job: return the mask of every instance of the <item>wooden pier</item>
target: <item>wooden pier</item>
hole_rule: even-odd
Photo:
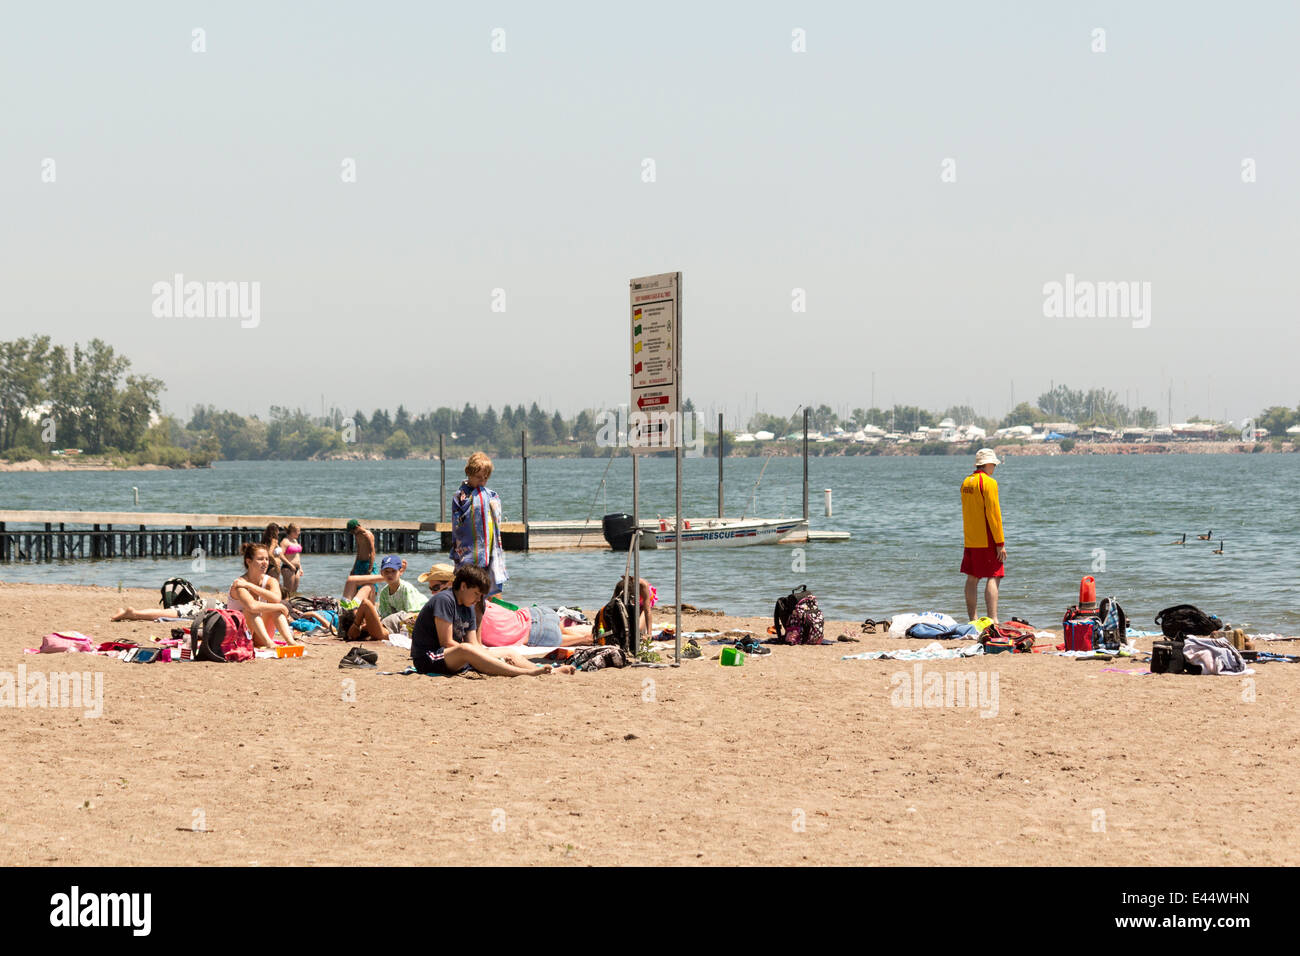
[[[237,556],[244,542],[260,540],[267,524],[274,522],[283,527],[292,522],[301,528],[299,539],[305,553],[355,553],[355,541],[339,518],[243,515],[107,512],[0,511],[0,562],[84,559],[169,557],[192,557],[197,550],[208,556]],[[433,526],[421,522],[363,519],[361,524],[375,535],[377,552],[417,553],[420,530],[431,530]]]

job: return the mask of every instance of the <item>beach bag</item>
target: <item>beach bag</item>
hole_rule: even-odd
[[[223,609],[206,611],[191,627],[191,655],[194,660],[217,662],[239,662],[249,660],[255,656],[251,639],[248,635],[242,612]]]
[[[632,645],[632,620],[627,602],[620,597],[610,600],[598,613],[593,629],[594,642],[599,645],[619,647],[626,652],[633,653]]]
[[[1197,663],[1188,661],[1185,656],[1184,647],[1184,642],[1180,640],[1153,642],[1150,669],[1152,673],[1191,674],[1196,675],[1201,673],[1201,668]]]
[[[64,653],[75,652],[86,653],[95,651],[96,647],[91,639],[77,632],[53,632],[43,637],[39,653]]]
[[[808,594],[806,583],[791,591],[790,594],[777,599],[774,608],[774,628],[773,632],[779,640],[784,640],[784,630],[795,608],[800,600]]]
[[[199,594],[191,582],[182,578],[170,578],[161,587],[161,605],[165,608],[171,608],[180,605],[190,604],[199,601]]]
[[[1166,608],[1157,614],[1154,620],[1167,638],[1180,641],[1188,635],[1207,636],[1223,628],[1223,623],[1217,616],[1207,615],[1194,606],[1186,604]]]
[[[824,616],[818,605],[815,595],[808,594],[800,598],[787,619],[783,639],[784,643],[792,645],[817,645],[822,643],[824,629]]]
[[[569,661],[578,671],[592,671],[607,668],[622,668],[628,666],[630,662],[628,654],[621,647],[613,646],[596,646],[575,650]]]
[[[1026,621],[1014,617],[1009,621],[991,625],[981,632],[979,639],[984,648],[986,654],[1003,652],[1022,653],[1032,653],[1035,640],[1035,629]]]

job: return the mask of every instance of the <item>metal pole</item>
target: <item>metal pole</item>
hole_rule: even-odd
[[[810,409],[804,408],[803,442],[803,518],[806,522],[809,517],[809,510],[808,445]]]
[[[439,523],[446,523],[445,504],[445,437],[443,433],[439,433],[439,440],[440,482],[440,500]]]
[[[682,513],[682,448],[679,442],[675,452],[676,480],[676,494],[675,581],[674,587],[675,599],[675,664],[679,665],[681,660],[682,632],[681,618],[682,609],[681,556],[683,522]]]
[[[528,509],[528,487],[527,466],[528,462],[527,449],[527,433],[525,429],[521,433],[522,463],[522,521],[525,527],[525,535],[527,535]]]
[[[633,637],[633,656],[639,654],[641,642],[640,621],[640,599],[639,595],[640,573],[639,556],[641,535],[639,519],[639,455],[632,453],[633,479],[633,517],[634,521],[633,548],[633,574],[631,586],[633,597],[633,606],[635,610],[632,633]],[[624,589],[624,601],[629,596],[628,584],[625,580]]]
[[[723,441],[723,415],[719,412],[718,419],[718,443],[717,447],[718,463],[718,519],[724,518],[723,468],[724,444]]]

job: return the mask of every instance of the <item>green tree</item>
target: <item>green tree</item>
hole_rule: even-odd
[[[535,401],[528,412],[527,424],[530,440],[533,444],[544,445],[554,444],[555,437],[549,421]]]
[[[557,411],[554,415],[551,422],[551,428],[556,442],[566,442],[570,439],[569,429],[564,420],[561,414]]]
[[[466,403],[460,414],[456,429],[460,443],[473,444],[477,443],[483,438],[480,416],[475,406]]]
[[[405,459],[411,452],[411,440],[405,431],[397,428],[384,443],[384,452],[386,457],[392,459]]]
[[[1048,419],[1038,407],[1026,402],[1021,402],[1004,417],[998,427],[1005,428],[1023,425],[1035,425]]]
[[[0,450],[13,447],[17,440],[21,425],[26,421],[25,413],[46,399],[46,388],[49,376],[50,348],[50,336],[36,336],[29,340],[25,338],[9,342],[0,342]]]

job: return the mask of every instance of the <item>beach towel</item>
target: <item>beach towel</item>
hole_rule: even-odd
[[[955,659],[979,656],[984,653],[984,647],[978,643],[956,648],[945,648],[936,642],[919,650],[903,649],[886,651],[864,652],[857,654],[843,656],[841,660],[892,660],[909,661]]]
[[[958,622],[949,615],[931,611],[918,614],[909,613],[895,616],[892,620],[888,635],[897,638],[905,637],[909,628],[919,623],[929,623],[937,625],[946,630],[956,627]]]

